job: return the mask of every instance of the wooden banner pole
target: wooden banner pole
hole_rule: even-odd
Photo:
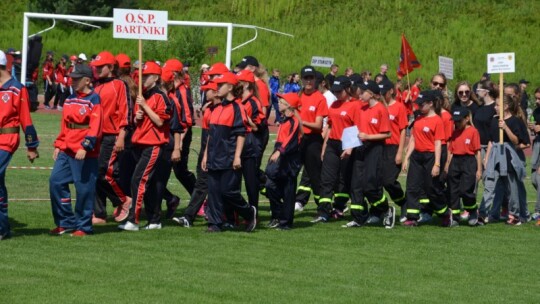
[[[139,65],[138,70],[139,68],[138,79],[138,95],[142,96],[142,67],[143,63],[142,59],[142,39],[139,39],[138,48]]]
[[[499,81],[499,119],[505,120],[504,119],[504,105],[503,101],[504,95],[503,73],[501,71]],[[504,129],[500,128],[499,133],[500,140],[500,144],[503,144],[503,130]]]

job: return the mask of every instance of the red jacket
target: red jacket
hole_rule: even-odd
[[[144,115],[143,119],[139,121],[136,121],[136,127],[132,136],[132,143],[140,145],[150,145],[155,146],[169,143],[170,133],[169,123],[165,122],[161,127],[156,126],[147,115]],[[155,87],[143,93],[143,95],[147,104],[163,121],[169,120],[171,111],[168,100],[164,93],[159,88]],[[134,112],[136,114],[140,107],[135,103]]]
[[[59,84],[62,84],[67,85],[67,76],[66,72],[67,72],[65,67],[60,65],[58,63],[54,71],[54,81]]]
[[[33,125],[29,109],[29,99],[27,89],[19,82],[12,78],[0,87],[0,128],[22,127],[25,134],[26,146],[30,149],[38,147],[39,143],[36,131]],[[14,133],[0,134],[0,150],[3,150],[12,153],[18,148],[20,140],[19,132]]]
[[[54,66],[52,62],[53,61],[45,61],[45,63],[43,65],[42,72],[42,76],[43,80],[46,80],[48,75],[50,78],[50,80],[54,82],[54,78],[53,76],[54,70]]]
[[[103,133],[117,135],[122,128],[126,127],[129,123],[131,103],[130,97],[127,85],[123,81],[118,79],[109,78],[101,80],[101,84],[96,87],[95,91],[100,97],[104,117],[103,122]]]
[[[85,149],[87,152],[86,158],[97,158],[100,150],[100,144],[102,133],[102,125],[103,115],[99,96],[93,90],[88,94],[76,93],[67,98],[64,105],[62,113],[61,129],[59,135],[54,143],[54,147],[59,149],[69,155],[73,157],[79,149]]]

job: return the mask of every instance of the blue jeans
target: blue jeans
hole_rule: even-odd
[[[11,159],[12,154],[4,150],[0,150],[0,235],[10,236],[10,227],[8,219],[8,194],[7,189],[5,185],[5,175],[7,167]]]
[[[56,226],[68,229],[72,229],[81,230],[87,233],[93,233],[92,223],[93,205],[94,207],[97,175],[98,169],[98,162],[97,158],[87,158],[83,160],[78,160],[62,152],[60,152],[55,163],[49,180],[50,194],[53,215]],[[76,191],[75,213],[73,212],[71,202],[71,195],[69,187],[69,183],[74,183]]]

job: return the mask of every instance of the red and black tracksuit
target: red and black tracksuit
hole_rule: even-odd
[[[403,206],[405,203],[405,194],[399,181],[398,178],[401,171],[401,164],[397,164],[395,160],[399,149],[401,134],[408,126],[407,108],[400,102],[396,101],[392,104],[387,106],[389,117],[391,134],[390,138],[386,139],[383,150],[382,167],[382,182],[384,188],[390,196],[391,200],[398,206]]]
[[[342,137],[344,129],[355,125],[355,118],[360,110],[360,104],[355,100],[343,101],[337,100],[328,108],[328,133],[322,162],[319,205],[318,212],[328,220],[333,213],[333,209],[342,214],[347,202],[349,198],[351,174],[350,157],[340,159],[343,152],[342,145]],[[332,204],[334,201],[334,209]]]
[[[355,148],[352,164],[351,195],[351,214],[356,222],[361,225],[365,223],[369,217],[370,213],[375,216],[381,217],[388,209],[388,201],[384,193],[382,185],[382,160],[384,144],[384,140],[373,141],[365,140],[360,147]],[[371,106],[366,103],[362,107],[356,120],[359,131],[366,134],[373,135],[390,132],[389,114],[385,106],[382,103],[378,102]],[[368,203],[372,206],[368,213]]]
[[[50,106],[50,104],[49,104],[51,100],[55,95],[56,87],[55,88],[54,77],[54,66],[52,60],[46,60],[43,65],[42,72],[42,78],[44,82],[44,106]],[[50,81],[50,84],[47,79],[47,77]]]
[[[57,85],[56,88],[56,93],[54,101],[54,107],[60,106],[62,107],[66,98],[70,95],[70,91],[67,85],[67,71],[65,65],[58,63],[54,71],[54,78]]]
[[[300,150],[300,138],[301,140],[300,122],[296,116],[284,118],[279,127],[273,153],[279,150],[279,158],[274,162],[269,161],[266,168],[266,174],[267,178],[266,183],[267,195],[270,202],[272,219],[279,219],[279,227],[287,229],[292,228],[294,217],[295,197],[295,193],[298,174],[301,167]]]
[[[435,140],[443,141],[445,137],[444,125],[440,115],[434,115],[429,117],[425,116],[419,116],[415,121],[412,128],[412,135],[414,142],[414,150],[411,154],[407,176],[407,188],[406,192],[407,200],[407,218],[410,220],[419,220],[420,209],[424,206],[429,208],[439,215],[446,214],[448,210],[443,185],[439,176],[433,177],[431,174],[433,167],[441,164],[435,164]]]
[[[135,129],[132,136],[133,152],[135,163],[135,167],[131,181],[131,187],[132,203],[127,221],[138,225],[143,202],[144,200],[146,214],[150,222],[159,211],[161,201],[158,201],[156,196],[157,188],[155,177],[156,169],[162,159],[163,150],[165,145],[169,143],[170,134],[169,125],[166,121],[170,118],[170,105],[164,93],[158,87],[154,87],[143,93],[145,99],[148,106],[165,122],[161,127],[156,126],[147,115],[144,115],[142,120],[137,121],[135,125]],[[134,109],[134,113],[138,113],[139,107],[136,103]]]
[[[98,178],[96,186],[96,201],[94,207],[94,216],[100,218],[106,218],[107,214],[106,209],[106,199],[108,198],[112,203],[115,208],[125,202],[130,194],[123,191],[119,183],[120,161],[124,152],[118,152],[114,149],[119,133],[129,125],[130,117],[132,117],[132,104],[128,87],[122,80],[111,78],[101,79],[100,84],[95,88],[95,93],[99,95],[101,100],[101,107],[103,111],[103,134],[98,162]]]
[[[209,229],[217,230],[221,230],[223,221],[222,216],[227,208],[237,212],[241,216],[248,221],[252,220],[254,215],[251,206],[245,201],[240,192],[242,170],[233,170],[233,164],[237,143],[238,136],[246,137],[246,122],[245,111],[240,103],[235,100],[231,100],[223,99],[222,103],[213,109],[210,119],[210,127],[208,136],[207,153],[208,185],[208,208],[206,214],[208,218]]]
[[[478,130],[472,126],[467,126],[464,130],[457,129],[453,132],[449,146],[449,151],[451,154],[451,161],[448,169],[447,180],[450,191],[450,196],[449,205],[454,214],[458,217],[461,212],[460,198],[463,202],[463,208],[470,213],[476,212],[478,208],[476,201],[476,192],[475,194],[476,182],[477,162],[476,157],[481,148],[480,143],[480,136]],[[458,212],[454,213],[457,209]]]
[[[0,86],[0,186],[0,236],[10,236],[10,227],[8,217],[8,193],[5,184],[5,173],[13,154],[19,146],[20,138],[19,134],[21,126],[24,132],[26,144],[28,150],[34,150],[38,147],[39,143],[36,131],[33,125],[29,110],[30,103],[27,89],[19,82],[12,78]]]
[[[254,132],[248,123],[246,137],[242,153],[242,170],[245,186],[245,190],[247,194],[249,204],[256,207],[258,210],[260,181],[259,178],[259,161],[262,157],[263,152],[262,147],[261,137],[257,136],[255,130]],[[241,102],[246,112],[246,116],[250,118],[253,123],[259,128],[265,121],[266,117],[259,100],[254,95],[250,95]]]
[[[322,161],[321,157],[323,141],[322,134],[322,129],[319,131],[314,131],[304,126],[303,129],[304,135],[302,139],[300,148],[302,163],[304,168],[302,174],[301,180],[309,180],[310,189],[308,186],[299,187],[297,192],[296,199],[298,201],[305,199],[305,195],[309,196],[310,192],[313,192],[315,203],[319,205]],[[326,99],[318,90],[308,95],[303,91],[300,97],[300,117],[303,122],[314,122],[318,116],[325,118],[328,114],[328,108]]]

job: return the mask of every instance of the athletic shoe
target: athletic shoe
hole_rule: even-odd
[[[399,218],[400,222],[400,223],[404,223],[407,219],[406,214],[407,214],[407,210],[405,204],[402,206],[401,205],[400,220]]]
[[[182,216],[183,217],[174,217],[171,219],[179,225],[184,227],[189,228],[192,226],[188,219],[186,217]]]
[[[58,227],[55,228],[49,231],[50,236],[51,235],[55,235],[59,236],[73,231],[73,229]]]
[[[385,214],[383,221],[383,225],[384,225],[386,229],[391,229],[394,227],[395,221],[395,207],[391,206],[389,206],[388,210]]]
[[[135,224],[129,221],[126,221],[125,223],[118,226],[118,229],[129,231],[139,231],[139,225],[137,224]]]
[[[11,237],[11,233],[10,232],[6,232],[8,233],[0,234],[0,241],[7,239]]]
[[[304,209],[304,205],[302,203],[298,202],[296,202],[295,205],[295,212],[302,212]]]
[[[268,228],[275,228],[279,226],[279,224],[280,224],[278,219],[272,219],[267,225]]]
[[[105,225],[107,223],[106,219],[101,218],[93,216],[92,219],[92,225]]]
[[[348,222],[348,223],[341,226],[343,228],[350,228],[361,227],[363,226],[355,221],[352,221]]]
[[[500,219],[503,220],[507,220],[511,217],[509,217],[509,213],[508,208],[505,208],[503,207],[500,214]]]
[[[58,106],[57,109],[59,111],[63,111],[63,107],[62,106]]]
[[[418,226],[418,222],[415,220],[410,220],[409,219],[405,220],[402,224],[403,226],[410,227],[416,227]]]
[[[162,227],[161,223],[156,223],[158,224],[153,223],[155,224],[149,224],[144,227],[145,230],[157,230],[162,229]]]
[[[508,221],[507,219],[506,224],[514,226],[518,226],[522,224],[522,223],[519,218],[512,215],[509,215],[508,217]]]
[[[121,222],[125,220],[126,220],[129,215],[129,213],[132,203],[132,199],[128,197],[127,197],[126,201],[121,204],[121,206],[119,206],[120,210],[120,213],[115,217],[115,221],[117,222]]]
[[[534,214],[533,212],[532,219],[536,221],[540,220],[540,212],[535,212]]]
[[[251,232],[255,230],[257,223],[257,210],[255,206],[251,206],[252,212],[253,212],[253,216],[252,218],[247,224],[245,231],[247,232]]]
[[[433,218],[431,214],[424,212],[422,212],[418,221],[418,223],[428,223],[432,222]]]
[[[204,201],[201,207],[198,211],[197,216],[204,217],[206,217],[205,209],[207,205],[207,200],[204,200]]]
[[[180,199],[178,196],[174,195],[173,194],[173,198],[166,204],[167,206],[166,218],[169,219],[171,219],[174,215],[177,209],[180,204]]]
[[[468,221],[470,217],[470,213],[466,210],[464,210],[464,211],[460,213],[460,220],[463,221]]]
[[[328,219],[324,216],[321,215],[316,217],[310,222],[313,223],[324,223],[328,222]]]
[[[232,223],[227,222],[223,223],[222,227],[223,229],[232,230],[236,228],[236,225],[233,223]]]
[[[476,211],[474,211],[469,213],[468,225],[471,226],[478,226],[479,224],[478,212]]]
[[[52,109],[49,107],[51,106],[46,105],[43,107],[48,110]]]
[[[372,215],[367,219],[366,224],[379,224],[381,221],[380,217],[373,215]]]
[[[450,228],[459,226],[459,223],[456,221],[454,221],[451,209],[448,209],[446,213],[446,214],[443,215],[442,219],[441,226]]]
[[[348,212],[349,210],[349,206],[346,206],[344,210],[343,211],[344,214]]]
[[[72,237],[83,237],[88,235],[87,233],[81,230],[77,230],[72,233],[71,234]]]

